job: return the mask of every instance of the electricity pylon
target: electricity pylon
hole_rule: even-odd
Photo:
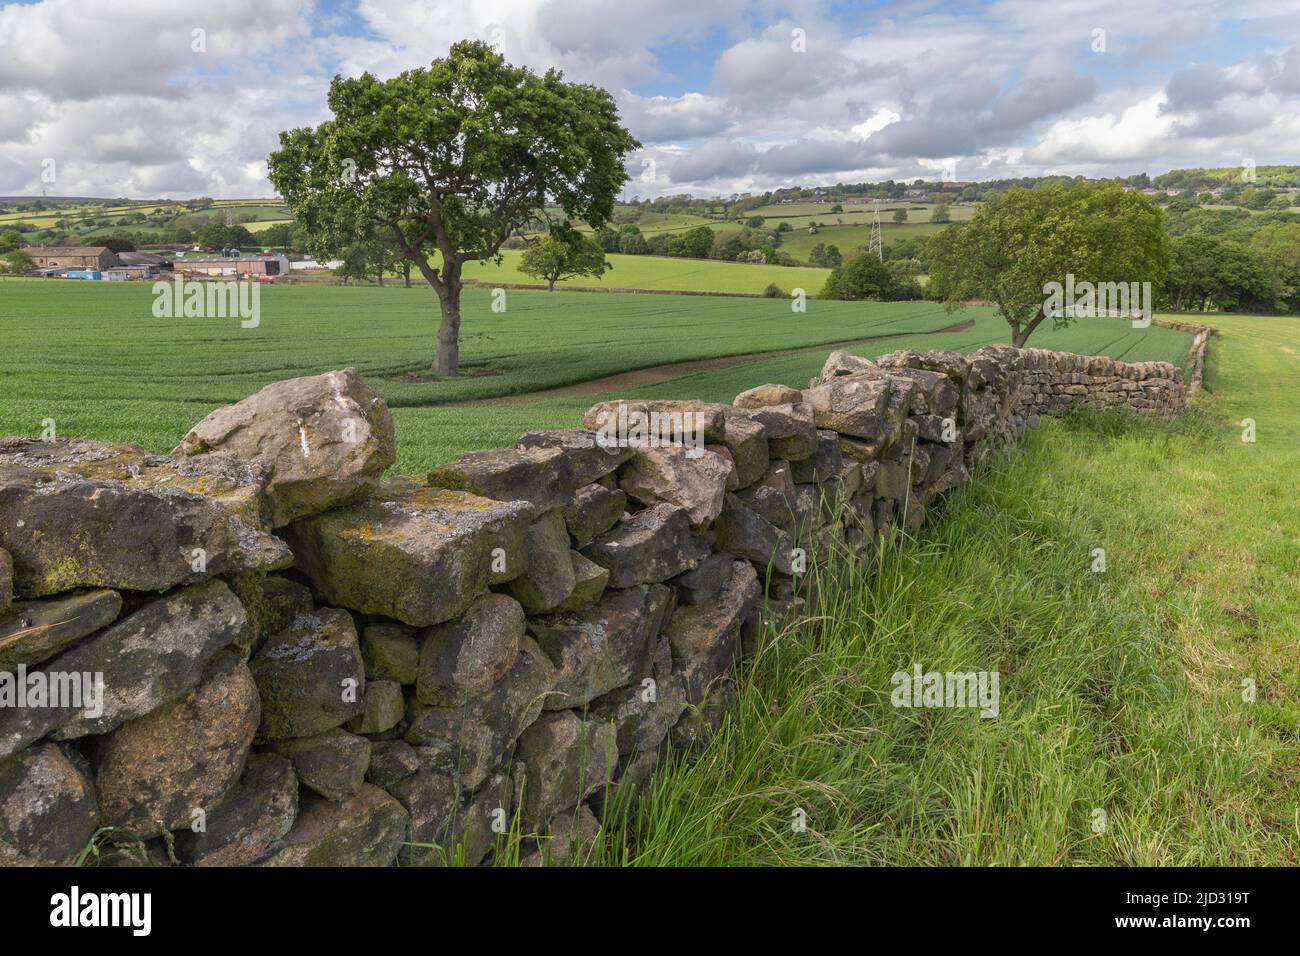
[[[880,211],[880,198],[874,199],[874,212],[869,242],[869,252],[875,253],[883,263],[883,246],[881,230]]]

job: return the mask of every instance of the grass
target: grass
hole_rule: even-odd
[[[397,427],[398,472],[415,473],[469,449],[512,445],[527,429],[577,426],[586,407],[605,396],[457,408],[453,403],[533,392],[669,363],[801,348],[814,351],[679,377],[619,393],[728,401],[741,390],[768,380],[802,386],[823,364],[827,343],[870,339],[854,351],[871,356],[903,347],[971,349],[1008,338],[1005,325],[988,308],[950,314],[933,303],[852,303],[809,301],[807,314],[797,315],[781,300],[509,291],[505,313],[493,313],[488,290],[465,291],[461,379],[440,381],[427,378],[436,324],[435,299],[427,289],[277,285],[262,290],[260,327],[244,330],[235,319],[154,319],[149,285],[39,280],[0,280],[0,323],[7,348],[0,356],[0,374],[9,386],[0,397],[0,434],[40,434],[45,419],[54,419],[59,434],[137,443],[157,453],[171,449],[192,425],[217,406],[236,402],[273,381],[353,365],[386,398]],[[1034,344],[1136,359],[1183,360],[1191,336],[1156,327],[1139,332],[1120,320],[1102,319],[1061,332],[1039,332]],[[965,332],[940,334],[940,330],[969,318],[976,324]]]
[[[598,278],[585,276],[559,283],[559,287],[567,286],[665,291],[716,292],[758,294],[770,283],[775,283],[788,294],[795,288],[803,288],[810,295],[816,294],[824,285],[830,270],[810,267],[792,267],[658,256],[610,254],[606,257],[613,268]],[[521,250],[503,250],[503,263],[466,263],[464,277],[486,283],[539,284],[539,280],[518,271]]]
[[[1300,860],[1300,663],[1295,653],[1295,622],[1300,614],[1300,319],[1214,317],[1224,334],[1212,342],[1207,393],[1189,418],[1173,425],[1100,414],[1045,424],[926,525],[919,538],[888,550],[874,570],[841,566],[831,572],[820,613],[773,639],[740,677],[737,698],[720,731],[691,761],[672,757],[631,827],[613,830],[597,859],[639,865],[907,864],[912,865],[1296,865]],[[890,706],[891,674],[920,662],[926,670],[997,670],[1002,680],[1000,716],[984,720],[971,710],[903,709]],[[1242,443],[1240,422],[1249,416],[1257,422],[1258,442]],[[1092,573],[1093,548],[1106,549],[1106,571]],[[807,814],[807,832],[790,827],[796,809]]]

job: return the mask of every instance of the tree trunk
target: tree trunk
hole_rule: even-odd
[[[1025,329],[1014,333],[1012,345],[1017,348],[1023,348],[1026,341],[1030,333],[1030,329]]]
[[[403,265],[403,276],[405,288],[411,288],[411,264],[409,260],[404,260]]]
[[[438,348],[435,366],[435,371],[439,376],[454,377],[459,374],[459,350],[458,341],[460,321],[460,289],[459,275],[455,274],[454,279],[447,281],[445,293],[440,296],[441,322],[438,332]]]
[[[553,292],[557,280],[554,278],[550,278],[548,282],[548,291]]]
[[[377,285],[382,288],[384,284],[384,274],[383,269],[381,266],[377,273]]]

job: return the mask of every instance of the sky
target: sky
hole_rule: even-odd
[[[976,180],[1063,173],[1094,177],[1163,172],[1175,167],[1300,163],[1300,0],[994,0],[990,2],[857,2],[737,0],[211,0],[202,4],[164,0],[0,0],[0,195],[248,198],[273,196],[265,165],[281,131],[327,120],[326,91],[335,74],[391,76],[444,55],[455,40],[477,37],[493,44],[511,61],[610,89],[641,149],[629,158],[628,196],[755,194],[783,186],[918,178]]]

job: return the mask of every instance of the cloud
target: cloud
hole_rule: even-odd
[[[57,159],[60,194],[270,196],[264,163],[281,130],[322,122],[330,77],[368,71],[385,78],[443,55],[454,40],[477,37],[496,45],[509,60],[614,90],[625,122],[645,146],[628,164],[636,175],[650,163],[655,175],[629,184],[628,194],[724,193],[869,178],[911,179],[955,163],[962,178],[993,178],[1065,171],[1104,175],[1162,170],[1178,164],[1289,161],[1300,121],[1300,13],[1276,0],[1245,0],[1230,10],[1218,0],[1058,0],[995,0],[987,4],[926,2],[854,7],[819,0],[478,0],[216,0],[208,5],[162,4],[156,0],[0,2],[0,194],[39,193],[43,158]]]

